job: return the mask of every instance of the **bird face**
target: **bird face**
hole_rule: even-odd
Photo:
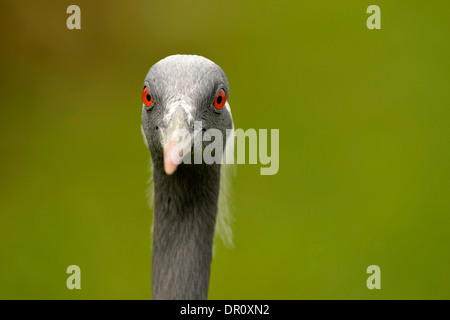
[[[202,138],[204,132],[210,129],[218,129],[222,134],[222,141],[226,141],[226,130],[233,128],[231,113],[227,100],[229,87],[226,75],[218,65],[203,57],[192,55],[173,55],[160,61],[151,67],[145,78],[142,96],[143,103],[142,116],[142,130],[154,163],[161,163],[167,175],[172,175],[185,157],[193,157],[202,152],[206,145]],[[198,124],[202,124],[200,130],[193,130],[198,128]]]

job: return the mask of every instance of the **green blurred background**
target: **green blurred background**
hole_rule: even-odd
[[[0,112],[0,299],[151,299],[151,213],[146,198],[149,156],[140,132],[142,82],[150,66],[169,54],[184,53],[203,55],[220,65],[228,75],[235,128],[280,129],[280,171],[275,176],[260,176],[260,165],[239,165],[233,187],[235,248],[228,248],[217,242],[208,297],[215,299],[450,299],[449,115],[450,61],[449,20],[450,2],[446,1],[255,1],[122,1],[67,1],[2,1],[0,15],[1,45]],[[81,290],[66,289],[66,267],[75,263],[81,267]],[[71,4],[80,5],[82,30],[66,29],[66,8]],[[381,7],[381,30],[368,30],[366,8],[373,3]],[[373,263],[381,267],[381,290],[368,290],[366,268]]]

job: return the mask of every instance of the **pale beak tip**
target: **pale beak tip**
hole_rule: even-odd
[[[170,142],[168,147],[164,152],[164,169],[167,175],[171,175],[176,171],[178,164],[172,159],[174,158],[173,151],[176,145],[176,143],[174,142]]]
[[[164,164],[164,168],[165,172],[167,175],[171,175],[176,171],[177,167],[177,165],[169,159],[169,161],[165,161]]]

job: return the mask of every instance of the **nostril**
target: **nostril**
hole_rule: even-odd
[[[157,126],[156,125],[155,130],[158,130],[159,128],[159,126]]]

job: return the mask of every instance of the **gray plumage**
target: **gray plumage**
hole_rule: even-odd
[[[226,142],[226,129],[233,129],[231,112],[228,104],[220,110],[214,108],[213,103],[220,89],[224,90],[228,99],[229,89],[228,80],[221,68],[211,61],[203,57],[190,55],[175,55],[166,58],[153,65],[145,78],[144,87],[148,88],[153,101],[151,106],[142,106],[142,130],[151,155],[153,165],[154,209],[152,267],[152,291],[154,299],[206,299],[208,294],[213,241],[221,180],[221,165],[217,163],[211,164],[176,164],[174,173],[165,168],[165,151],[174,127],[187,129],[197,139],[201,139],[201,135],[194,135],[194,121],[202,121],[203,131],[212,128],[220,129]],[[194,143],[190,142],[191,158],[201,150],[194,150]],[[208,144],[202,141],[199,145],[203,148]]]

